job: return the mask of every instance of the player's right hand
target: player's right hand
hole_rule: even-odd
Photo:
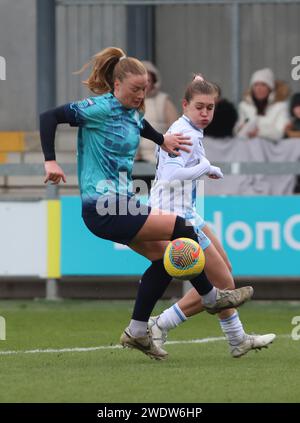
[[[46,175],[45,178],[44,183],[46,183],[50,180],[52,184],[59,184],[61,180],[65,183],[66,183],[66,177],[63,171],[60,166],[59,166],[55,160],[51,160],[53,161],[46,161],[44,166]]]

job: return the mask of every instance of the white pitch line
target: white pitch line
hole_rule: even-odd
[[[124,348],[120,345],[106,345],[108,346],[86,347],[63,348],[61,349],[45,349],[23,350],[14,350],[0,351],[0,356],[3,355],[30,354],[49,353],[55,353],[78,352],[88,352],[92,351],[105,350],[117,349]],[[165,345],[186,344],[197,344],[213,342],[224,341],[226,337],[211,337],[207,338],[189,340],[167,341]],[[277,338],[290,338],[292,335],[277,335]]]
[[[225,337],[208,337],[210,338],[195,339],[191,340],[175,341],[168,341],[165,343],[169,345],[178,344],[193,344],[213,342],[221,341],[225,340]]]
[[[110,346],[86,347],[87,348],[81,347],[68,348],[56,349],[43,349],[25,350],[21,350],[17,351],[17,350],[0,351],[0,355],[4,355],[23,354],[27,354],[48,353],[55,353],[76,352],[87,352],[101,350],[105,350],[122,348],[122,346],[120,345],[112,345]]]

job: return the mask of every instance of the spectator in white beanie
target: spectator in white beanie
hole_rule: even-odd
[[[272,70],[269,68],[264,68],[253,73],[252,78],[251,76],[250,86],[252,86],[256,83],[263,83],[268,86],[270,90],[274,90],[275,84],[274,74]]]
[[[275,81],[274,75],[272,70],[268,68],[264,68],[254,72],[250,80],[250,84],[249,91],[245,94],[244,99],[240,102],[238,110],[239,118],[236,128],[236,135],[240,137],[249,138],[258,137],[274,141],[278,141],[284,137],[285,129],[288,122],[288,105],[286,101],[289,93],[287,85],[282,81]]]

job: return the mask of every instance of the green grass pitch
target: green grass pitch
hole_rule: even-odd
[[[83,402],[106,403],[126,402],[141,403],[153,402],[164,403],[204,403],[225,402],[232,403],[247,402],[262,403],[266,402],[283,403],[300,401],[300,341],[292,340],[291,333],[294,327],[291,323],[293,317],[300,314],[299,303],[277,302],[251,302],[240,308],[240,316],[248,333],[275,333],[279,336],[270,347],[257,353],[252,351],[240,359],[230,358],[226,341],[222,340],[200,343],[184,343],[183,341],[223,336],[216,317],[203,313],[191,319],[169,334],[169,340],[182,342],[166,345],[170,357],[165,362],[154,361],[138,351],[117,348],[119,337],[130,318],[133,302],[125,301],[62,301],[54,303],[42,301],[0,301],[0,315],[6,319],[6,341],[0,341],[0,402]],[[155,310],[156,314],[172,303],[160,302]],[[76,351],[62,351],[75,348],[83,348]],[[92,347],[104,347],[93,350],[84,350]],[[46,348],[53,351],[43,352]]]

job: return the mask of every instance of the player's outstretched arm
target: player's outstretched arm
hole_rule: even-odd
[[[195,166],[191,167],[182,167],[182,165],[178,158],[173,158],[167,161],[164,165],[161,176],[161,180],[168,181],[177,180],[181,181],[196,180],[202,176],[208,173],[210,169],[210,163],[203,155],[200,162],[200,163]]]

